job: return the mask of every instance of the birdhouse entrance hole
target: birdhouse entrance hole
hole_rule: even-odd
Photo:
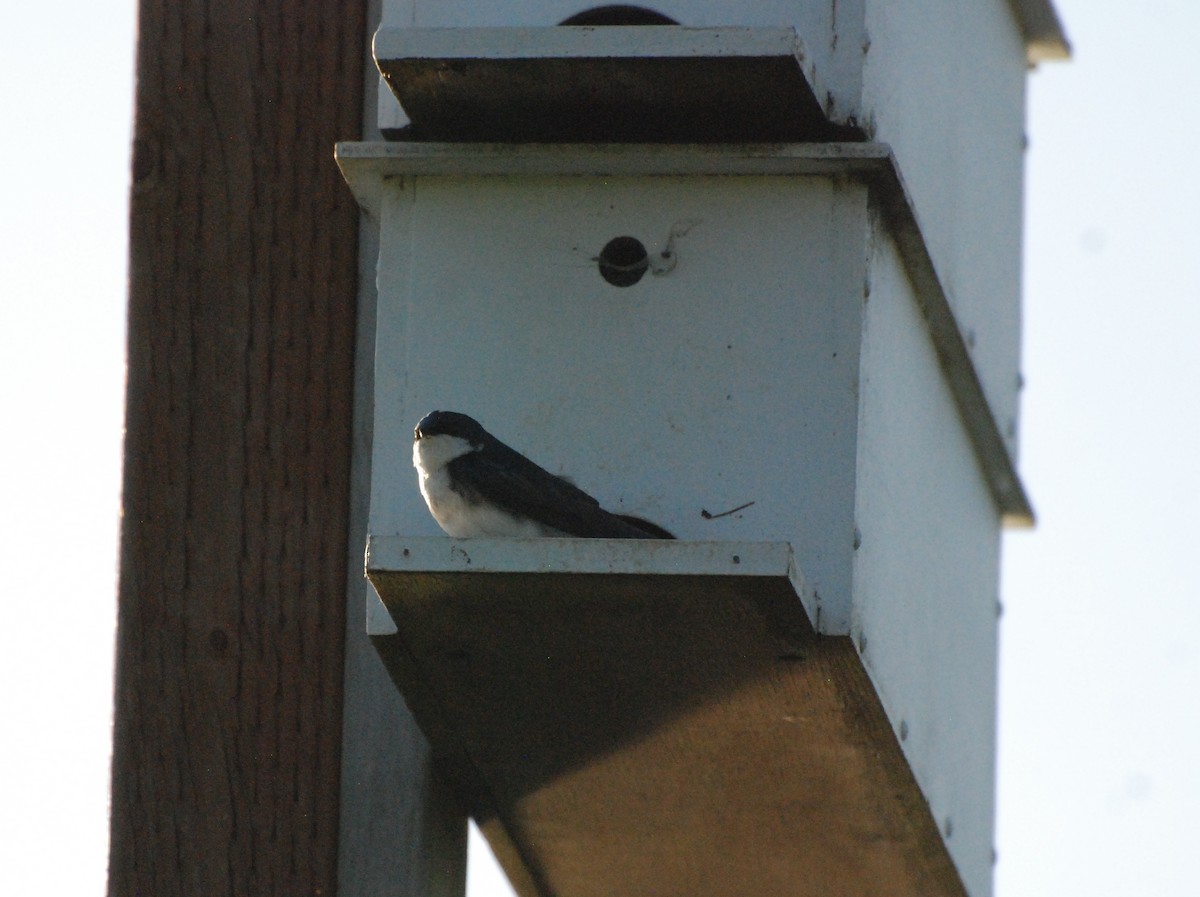
[[[677,25],[681,23],[669,17],[654,11],[631,5],[608,5],[583,11],[565,19],[558,24],[565,26],[636,26],[659,25]]]
[[[597,258],[599,272],[606,282],[618,287],[629,287],[641,280],[649,266],[649,258],[645,246],[636,238],[629,236],[619,236],[609,241],[603,248]]]

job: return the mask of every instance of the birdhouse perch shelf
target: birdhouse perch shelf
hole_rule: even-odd
[[[805,893],[839,894],[960,895],[964,893],[935,823],[850,638],[817,636],[799,599],[807,590],[788,543],[686,542],[564,539],[515,540],[372,537],[366,571],[398,630],[372,635],[377,649],[427,737],[445,777],[482,828],[521,897]]]
[[[382,75],[412,120],[404,139],[517,141],[646,141],[707,142],[737,140],[817,140],[862,138],[859,129],[830,123],[822,106],[827,95],[794,27],[685,28],[677,26],[560,27],[384,28],[375,35],[374,55]]]

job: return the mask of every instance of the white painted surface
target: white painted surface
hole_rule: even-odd
[[[1013,455],[1017,449],[1020,325],[1020,269],[1024,144],[1024,105],[1027,68],[1023,39],[1009,5],[1002,0],[963,4],[940,0],[918,0],[900,5],[888,0],[871,0],[867,7],[868,52],[864,56],[863,114],[875,138],[891,145],[911,195],[928,246],[972,355],[994,415]]]
[[[671,176],[690,175],[822,175],[888,178],[893,164],[889,146],[875,143],[754,143],[734,145],[620,144],[522,144],[415,142],[344,142],[336,145],[335,158],[361,206],[375,218],[380,217],[383,187],[388,181],[416,175],[460,176],[471,175]]]
[[[564,145],[378,143],[338,143],[335,157],[361,204],[375,220],[380,217],[385,185],[411,175],[587,175],[602,179],[617,175],[823,175],[858,178],[871,186],[871,202],[884,215],[901,251],[906,271],[937,348],[938,355],[996,503],[1008,523],[1029,525],[1033,514],[1008,446],[993,416],[968,349],[917,222],[910,197],[888,146],[881,144],[860,143],[682,146],[652,144]],[[651,270],[661,275],[678,261],[674,253],[668,261],[657,255],[651,258]],[[687,220],[675,228],[689,229]]]
[[[385,132],[402,128],[409,124],[409,120],[401,105],[381,77],[377,80],[376,95],[376,112],[378,129]],[[381,0],[378,27],[412,27],[414,23],[415,9],[414,0]],[[369,71],[375,71],[374,61],[369,58],[366,62]]]
[[[533,572],[603,574],[745,576],[787,578],[800,595],[807,589],[790,545],[785,542],[686,542],[680,541],[566,538],[544,539],[450,539],[435,537],[371,536],[366,566],[369,571],[404,571],[510,573]]]
[[[816,594],[822,630],[845,633],[849,624],[859,301],[865,275],[866,187],[818,178],[694,178],[431,177],[407,179],[384,194],[377,364],[377,408],[371,533],[434,536],[440,532],[420,497],[410,459],[413,424],[431,409],[462,411],[552,473],[568,476],[613,512],[635,514],[662,524],[684,540],[789,541]],[[696,222],[676,243],[677,263],[669,273],[621,290],[602,280],[593,259],[609,239],[626,234],[640,238],[652,254],[661,251],[674,225]],[[729,516],[713,516],[749,502],[753,504]]]
[[[376,60],[400,59],[540,59],[739,57],[805,57],[804,43],[793,27],[664,28],[660,27],[593,27],[573,26],[548,28],[493,27],[383,28],[376,32],[373,42],[373,54]]]
[[[380,76],[377,93],[377,107],[376,112],[379,128],[383,131],[396,130],[407,126],[410,121],[404,109]]]
[[[986,0],[966,5],[940,0],[915,0],[902,6],[888,0],[830,0],[823,3],[771,0],[734,8],[720,0],[668,0],[648,6],[694,28],[742,27],[794,29],[804,46],[805,72],[835,121],[862,123],[873,138],[893,145],[913,197],[933,258],[972,350],[990,406],[1013,454],[1017,449],[1020,321],[1019,298],[1024,142],[1024,92],[1030,52],[1040,57],[1067,50],[1053,10],[1045,0]],[[457,40],[453,30],[405,34],[397,30],[380,32],[377,52],[398,52],[414,40],[426,41],[444,34],[442,52],[484,56],[546,51],[569,55],[576,44],[567,29],[542,33],[534,43],[547,45],[540,50],[521,36],[532,26],[549,26],[593,5],[559,0],[508,0],[484,5],[460,0],[411,0],[413,6],[397,11],[394,24],[463,30]],[[689,31],[642,29],[657,53],[689,52]],[[579,29],[604,52],[642,52],[614,29]],[[503,27],[489,36],[473,29]]]
[[[416,4],[415,0],[380,0],[380,25],[385,26],[411,26],[415,24],[415,16]]]
[[[999,525],[914,300],[893,242],[879,232],[874,241],[870,296],[865,305],[855,512],[862,540],[854,558],[853,633],[866,665],[971,897],[986,897],[991,893],[993,844]]]

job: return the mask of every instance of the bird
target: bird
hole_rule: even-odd
[[[562,477],[553,475],[493,436],[469,415],[451,411],[431,411],[414,428],[413,461],[422,495],[435,521],[449,535],[456,538],[491,537],[570,537],[636,539],[673,539],[671,532],[635,516],[612,514],[602,508],[597,500]]]

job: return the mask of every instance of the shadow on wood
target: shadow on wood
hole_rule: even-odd
[[[389,137],[413,140],[537,142],[713,142],[862,140],[862,131],[827,119],[823,88],[812,83],[813,66],[793,28],[687,28],[665,25],[513,28],[390,28],[377,32],[374,48],[378,69],[412,121],[410,128]]]
[[[373,639],[460,796],[483,830],[521,895],[752,895],[963,894],[960,882],[856,652],[847,638],[818,637],[787,577],[625,573],[374,571],[369,574],[400,631]]]

